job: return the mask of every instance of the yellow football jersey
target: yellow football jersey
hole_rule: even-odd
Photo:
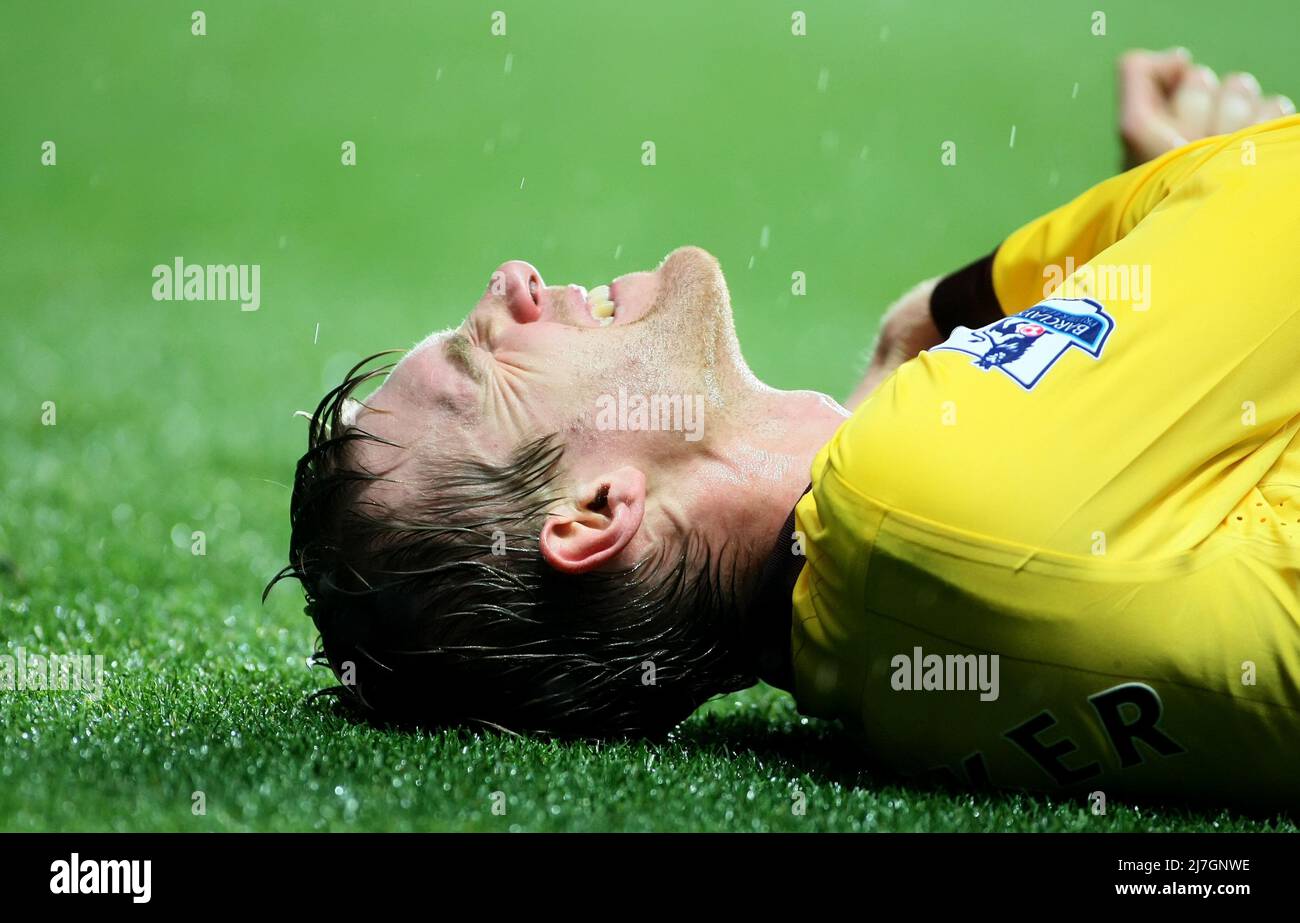
[[[1124,796],[1205,797],[1300,807],[1300,117],[1288,117],[1229,136],[1205,139],[1109,180],[1006,238],[992,261],[992,285],[1003,315],[977,330],[957,326],[944,344],[903,365],[852,415],[814,459],[811,489],[795,510],[807,560],[795,586],[792,638],[795,700],[804,713],[843,720],[882,763],[907,774],[935,771],[972,783]]]

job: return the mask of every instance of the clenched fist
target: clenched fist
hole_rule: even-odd
[[[1195,63],[1187,49],[1175,48],[1163,52],[1136,50],[1125,53],[1119,61],[1120,130],[1126,148],[1127,166],[1133,167],[1194,140],[1209,136],[1230,133],[1250,125],[1295,113],[1295,104],[1285,95],[1264,96],[1257,80],[1248,73],[1233,73],[1220,80],[1213,70]]]

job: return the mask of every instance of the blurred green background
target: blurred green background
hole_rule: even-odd
[[[1118,808],[1101,820],[1044,799],[954,797],[875,785],[820,725],[798,718],[786,697],[764,688],[720,701],[684,727],[670,746],[561,747],[461,733],[410,736],[352,727],[302,699],[327,678],[302,666],[313,637],[292,584],[259,605],[258,592],[286,554],[288,482],[306,430],[291,412],[310,407],[356,358],[461,320],[501,260],[530,259],[549,281],[594,284],[655,263],[675,245],[696,242],[717,254],[729,276],[742,345],[755,372],[776,387],[813,387],[843,397],[854,385],[879,312],[908,285],[989,251],[1006,232],[1112,173],[1121,159],[1114,128],[1114,60],[1124,48],[1185,45],[1216,70],[1250,69],[1269,91],[1300,96],[1295,2],[1108,4],[1104,37],[1092,34],[1096,2],[801,2],[124,2],[9,2],[0,7],[0,359],[8,384],[0,393],[0,650],[101,653],[109,663],[105,698],[0,691],[0,829],[1028,829],[1253,828],[1254,821]],[[151,268],[179,256],[188,262],[261,265],[261,310],[246,313],[230,302],[154,302]],[[500,788],[513,799],[507,818],[488,814],[487,796]],[[809,795],[807,816],[791,816],[791,790]],[[940,165],[940,144],[957,142],[957,166]],[[807,296],[789,294],[793,271],[807,273]],[[190,554],[191,531],[207,533],[207,555]],[[206,37],[190,34],[195,6],[206,13]],[[791,35],[793,10],[807,13],[807,36]],[[57,143],[57,166],[41,165],[42,142]],[[191,814],[193,791],[206,792],[208,815]],[[357,165],[340,164],[342,142],[356,143]],[[490,34],[496,9],[506,13],[506,36]],[[641,165],[645,140],[656,143],[657,164]],[[41,425],[45,401],[56,405],[57,425]]]

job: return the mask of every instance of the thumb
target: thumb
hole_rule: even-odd
[[[1174,48],[1161,52],[1140,50],[1126,53],[1119,61],[1120,121],[1121,134],[1129,150],[1130,167],[1183,145],[1187,141],[1175,124],[1171,102],[1172,95],[1192,66],[1192,59],[1186,49]]]

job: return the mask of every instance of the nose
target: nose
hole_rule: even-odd
[[[504,263],[492,274],[488,291],[504,300],[515,322],[523,324],[537,321],[541,314],[541,300],[544,283],[536,268],[526,261],[512,260]]]

